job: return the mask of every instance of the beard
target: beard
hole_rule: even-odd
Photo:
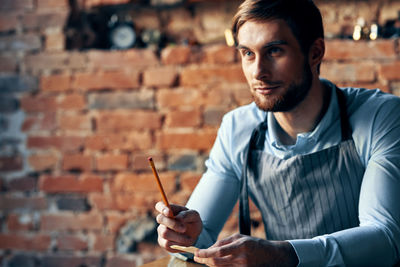
[[[293,109],[305,99],[309,92],[311,88],[312,82],[312,73],[307,60],[304,64],[302,78],[300,82],[292,82],[284,94],[275,97],[269,96],[258,95],[254,92],[252,93],[254,101],[260,110],[271,112],[284,112],[289,111]]]

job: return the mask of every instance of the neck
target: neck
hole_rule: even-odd
[[[329,95],[328,91],[320,81],[318,76],[314,76],[311,89],[305,99],[297,106],[292,110],[288,112],[275,112],[274,116],[280,127],[278,134],[280,141],[285,145],[292,145],[296,143],[297,137],[298,134],[312,131],[322,118],[327,108],[329,101]]]

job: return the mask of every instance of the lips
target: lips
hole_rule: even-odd
[[[266,86],[254,87],[254,90],[258,93],[264,95],[272,94],[276,89],[280,88],[280,85],[275,85],[271,86]]]

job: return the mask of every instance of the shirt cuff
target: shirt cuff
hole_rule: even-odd
[[[313,266],[323,266],[323,254],[320,242],[318,240],[312,239],[299,239],[297,240],[288,240],[288,241],[293,247],[296,253],[299,260],[299,264],[297,265],[298,267]]]

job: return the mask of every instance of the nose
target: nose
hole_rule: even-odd
[[[261,57],[254,62],[253,77],[254,79],[259,80],[263,80],[268,79],[271,75],[271,67],[268,65],[270,65],[266,60]]]

